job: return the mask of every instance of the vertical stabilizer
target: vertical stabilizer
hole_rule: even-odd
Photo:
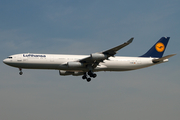
[[[161,58],[162,57],[167,45],[170,38],[171,37],[163,37],[156,43],[155,44],[149,51],[148,51],[143,55],[139,57],[148,57]]]

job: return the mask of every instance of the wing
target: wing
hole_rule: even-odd
[[[91,68],[95,68],[99,63],[105,61],[103,60],[110,58],[108,57],[114,56],[117,52],[119,50],[128,45],[132,42],[134,38],[129,39],[127,42],[126,42],[120,45],[105,51],[97,53],[90,54],[90,56],[83,59],[81,59],[78,61],[84,64],[85,65],[89,65],[93,67]]]
[[[129,39],[126,43],[125,41],[125,43],[111,49],[107,50],[101,53],[111,56],[114,56],[117,52],[119,50],[128,45],[132,42],[134,38]]]

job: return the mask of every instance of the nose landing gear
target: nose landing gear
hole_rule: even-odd
[[[19,72],[20,70],[19,75],[20,75],[24,74],[23,73],[21,68],[19,68]]]

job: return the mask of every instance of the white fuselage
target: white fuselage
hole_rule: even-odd
[[[86,57],[88,57],[88,55],[73,55],[53,54],[37,54],[29,53],[25,53],[23,54],[18,54],[10,56],[2,61],[4,62],[4,63],[11,66],[19,68],[34,69],[52,69],[59,70],[74,71],[87,72],[88,70],[88,68],[84,66],[78,67],[71,67],[67,66],[67,63],[73,61],[77,61]],[[109,59],[99,63],[99,65],[92,71],[122,71],[133,70],[151,66],[156,64],[151,61],[155,58],[137,57],[123,57],[117,56],[115,57],[109,57]],[[168,61],[168,59],[163,61],[164,62]]]

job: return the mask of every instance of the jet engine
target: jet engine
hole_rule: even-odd
[[[107,55],[99,53],[94,53],[90,55],[93,60],[101,60],[109,58],[107,56]]]
[[[70,75],[74,74],[73,73],[73,72],[61,70],[59,70],[59,74],[63,76]]]

